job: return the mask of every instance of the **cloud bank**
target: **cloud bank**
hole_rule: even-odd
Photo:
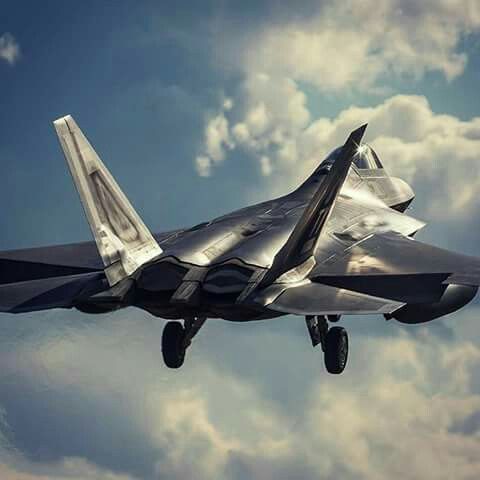
[[[433,196],[423,213],[431,218],[441,218],[445,216],[466,216],[478,210],[480,193],[480,179],[470,174],[472,167],[480,162],[480,118],[463,121],[454,116],[433,112],[426,97],[413,95],[395,95],[374,107],[350,107],[341,111],[335,119],[321,118],[311,121],[311,115],[306,105],[306,96],[291,79],[277,84],[264,74],[248,80],[245,85],[246,101],[240,108],[244,109],[236,123],[229,119],[223,110],[207,122],[206,132],[216,131],[216,143],[205,144],[205,156],[214,155],[211,165],[218,165],[224,161],[229,150],[239,149],[256,159],[261,174],[274,177],[270,183],[270,194],[275,195],[284,193],[296,186],[307,177],[330,151],[344,142],[349,132],[365,122],[369,123],[366,139],[377,152],[391,174],[398,176],[427,192],[441,191],[442,195]],[[232,116],[237,113],[234,108]],[[218,125],[223,127],[219,132]]]
[[[308,100],[304,85],[308,85],[321,92],[340,92],[344,95],[354,91],[387,92],[392,80],[403,78],[419,79],[429,72],[435,72],[449,81],[463,73],[468,59],[467,51],[461,49],[461,42],[480,29],[480,4],[469,0],[450,0],[417,3],[400,0],[388,0],[380,4],[366,0],[359,9],[358,2],[321,2],[310,8],[310,15],[285,17],[280,15],[262,28],[249,30],[244,37],[237,31],[219,43],[225,47],[225,57],[241,60],[232,67],[242,73],[243,79],[228,106],[208,116],[205,123],[204,142],[194,163],[200,176],[210,176],[232,151],[239,151],[256,160],[260,175],[271,179],[265,181],[270,195],[282,194],[294,187],[308,175],[330,150],[343,143],[350,130],[368,121],[367,139],[375,148],[391,173],[402,177],[428,192],[438,190],[446,193],[421,209],[429,217],[468,215],[479,206],[480,181],[469,176],[470,167],[478,162],[480,120],[476,118],[466,121],[431,110],[427,97],[408,95],[391,95],[373,107],[351,107],[339,112],[336,118],[314,117],[308,106]],[[233,43],[242,54],[238,56],[232,55]]]
[[[418,79],[428,72],[439,72],[449,81],[463,72],[468,59],[467,55],[458,48],[464,36],[480,29],[480,5],[474,0],[449,0],[418,2],[399,0],[387,0],[380,3],[373,0],[366,0],[360,4],[353,0],[340,3],[332,1],[320,2],[310,17],[275,23],[265,26],[248,41],[243,60],[247,72],[264,72],[275,77],[286,77],[311,84],[323,91],[336,91],[344,89],[376,90],[381,82],[393,76],[405,75]]]
[[[348,371],[341,377],[328,377],[322,372],[320,352],[308,348],[306,335],[296,335],[290,319],[272,336],[271,328],[259,328],[253,338],[245,329],[235,332],[236,327],[213,321],[207,324],[193,347],[184,370],[173,374],[160,364],[156,334],[161,332],[139,313],[131,310],[104,317],[100,326],[81,322],[81,314],[71,313],[68,324],[60,324],[60,315],[46,332],[32,315],[15,346],[2,339],[0,401],[6,406],[5,431],[11,455],[3,454],[2,478],[27,480],[93,478],[115,480],[141,479],[220,478],[225,479],[304,478],[411,479],[477,478],[479,469],[480,423],[477,417],[480,410],[480,350],[474,342],[478,334],[470,340],[440,342],[429,327],[418,327],[416,337],[408,334],[409,329],[392,325],[393,333],[374,338],[357,333]],[[255,357],[256,371],[235,374],[233,369],[246,360],[245,352],[259,352],[268,343],[285,354],[273,363],[265,357]],[[267,379],[281,372],[289,388],[297,388],[294,410],[275,394],[277,382]],[[463,317],[463,328],[474,328],[474,315]],[[211,338],[231,340],[213,350]],[[293,372],[303,364],[300,385]],[[18,395],[6,396],[5,388]],[[20,418],[28,414],[30,425]]]

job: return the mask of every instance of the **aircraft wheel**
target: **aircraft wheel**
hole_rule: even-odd
[[[171,321],[165,325],[162,336],[162,354],[166,366],[170,368],[180,368],[184,362],[186,348],[184,344],[185,334],[185,330],[181,322]]]
[[[341,327],[331,327],[328,332],[325,341],[325,354],[324,356],[325,366],[328,372],[332,374],[338,374],[342,373],[346,366],[348,355],[348,336],[346,330]]]

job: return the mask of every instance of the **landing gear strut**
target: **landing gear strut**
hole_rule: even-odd
[[[337,326],[329,328],[327,319],[335,322],[339,320],[339,316],[306,316],[306,322],[307,326],[313,346],[320,344],[324,353],[324,358],[325,366],[328,372],[334,374],[338,374],[342,373],[346,365],[348,357],[348,336],[345,329]]]
[[[190,345],[193,338],[197,333],[205,321],[207,317],[192,317],[185,319],[183,324],[177,321],[170,321],[165,325],[162,336],[162,354],[166,366],[170,368],[180,368],[184,362],[186,350]]]

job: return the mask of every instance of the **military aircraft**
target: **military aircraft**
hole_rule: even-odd
[[[411,187],[401,179],[389,176],[373,149],[362,141],[366,124],[353,131],[343,145],[334,150],[298,188],[285,196],[247,207],[193,227],[157,234],[150,233],[71,116],[55,120],[54,125],[95,240],[91,242],[0,252],[0,311],[18,313],[57,308],[74,308],[86,313],[104,313],[133,305],[168,320],[162,334],[162,354],[167,367],[178,368],[183,364],[186,350],[208,317],[242,322],[272,319],[287,314],[304,315],[312,346],[321,345],[327,371],[336,375],[344,371],[348,355],[348,338],[344,327],[329,325],[339,321],[342,315],[377,314],[409,324],[426,322],[455,311],[473,299],[480,284],[480,259],[454,253],[416,241],[412,237],[426,224],[404,213],[414,197]]]

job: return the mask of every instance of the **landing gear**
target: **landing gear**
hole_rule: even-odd
[[[185,330],[183,326],[180,322],[172,321],[165,325],[162,336],[162,352],[165,365],[170,368],[177,368],[181,367],[184,361],[186,349],[184,345],[185,334]]]
[[[346,365],[348,357],[348,336],[346,330],[342,327],[332,327],[328,332],[326,339],[324,359],[326,370],[332,374],[338,374],[342,373]]]
[[[185,319],[183,326],[181,322],[175,321],[170,321],[165,325],[162,336],[162,353],[165,365],[170,368],[176,369],[181,367],[184,362],[186,350],[190,345],[193,338],[199,330],[205,321],[207,317],[194,317]]]
[[[320,344],[324,353],[324,360],[327,371],[332,374],[338,374],[342,373],[346,365],[348,357],[348,336],[345,329],[337,326],[330,328],[328,326],[327,316],[306,316],[306,322],[307,326],[313,346]],[[328,320],[333,321],[338,321],[340,316],[328,316]]]

